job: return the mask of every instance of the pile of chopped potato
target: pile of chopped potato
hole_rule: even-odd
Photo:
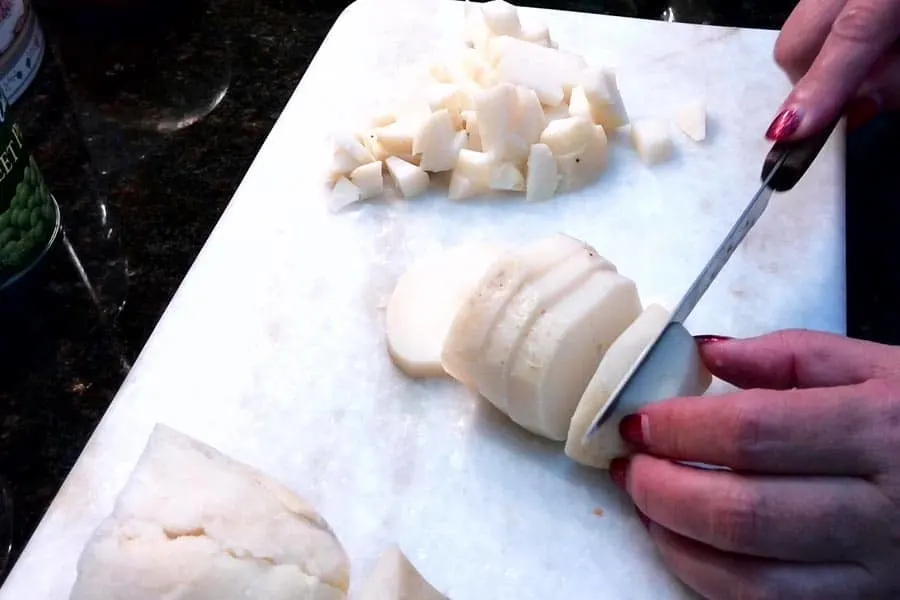
[[[370,129],[354,134],[336,138],[330,181],[334,186],[330,205],[335,211],[358,201],[380,197],[385,189],[384,172],[405,199],[420,195],[430,187],[432,174],[450,172],[448,198],[457,201],[497,192],[523,192],[528,201],[548,200],[560,192],[581,188],[595,182],[607,168],[609,151],[608,134],[630,123],[632,141],[642,160],[651,165],[669,159],[674,148],[666,119],[645,119],[631,124],[612,69],[590,66],[581,55],[558,49],[544,23],[522,23],[517,8],[503,0],[492,0],[483,4],[466,3],[466,46],[449,58],[437,60],[430,67],[427,83],[393,109],[372,119]],[[706,111],[703,102],[693,102],[679,110],[674,122],[696,142],[706,138]]]

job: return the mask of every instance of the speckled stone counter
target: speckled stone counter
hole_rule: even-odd
[[[0,362],[0,474],[10,482],[16,504],[14,555],[21,549],[99,420],[242,177],[340,10],[343,3],[279,0],[209,0],[164,38],[143,40],[115,55],[130,60],[141,54],[142,68],[131,68],[126,60],[99,63],[81,37],[59,30],[46,18],[52,47],[34,85],[13,109],[61,206],[67,236],[54,249],[15,326],[13,347]],[[900,124],[884,118],[851,136],[848,142],[848,330],[851,335],[900,343],[900,321],[894,311],[900,297],[896,266],[900,253],[887,243],[899,223],[895,199],[900,176],[890,162],[900,149]],[[688,0],[528,1],[529,5],[734,26],[777,28],[791,10],[793,2]]]

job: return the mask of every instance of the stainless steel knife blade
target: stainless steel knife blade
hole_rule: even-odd
[[[835,128],[837,120],[823,132],[800,142],[775,144],[765,160],[761,178],[762,185],[675,309],[668,323],[642,353],[629,372],[594,419],[582,442],[586,444],[591,437],[610,417],[620,403],[629,406],[637,406],[678,395],[678,383],[670,374],[669,365],[678,360],[698,354],[695,342],[683,324],[740,244],[765,210],[774,191],[788,191],[802,178]]]

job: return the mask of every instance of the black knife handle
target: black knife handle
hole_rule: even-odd
[[[771,179],[769,187],[778,192],[784,192],[793,188],[805,174],[817,157],[834,130],[839,120],[835,120],[821,131],[801,140],[786,142],[776,142],[766,157],[763,167],[761,177],[764,182],[783,156],[784,161]]]

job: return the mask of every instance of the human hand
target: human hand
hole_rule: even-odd
[[[667,565],[684,583],[708,599],[900,599],[900,348],[807,331],[786,331],[746,340],[699,340],[704,361],[715,375],[745,390],[726,395],[676,399],[649,406],[621,421],[620,432],[638,453],[629,459],[617,459],[610,467],[610,477],[628,492]],[[712,470],[682,465],[672,461],[685,461],[724,466],[732,470]]]
[[[775,50],[775,60],[788,75],[795,86],[766,134],[769,139],[778,141],[803,138],[822,129],[846,110],[849,128],[855,127],[870,119],[883,109],[900,108],[900,5],[897,0],[801,0],[782,28]]]

